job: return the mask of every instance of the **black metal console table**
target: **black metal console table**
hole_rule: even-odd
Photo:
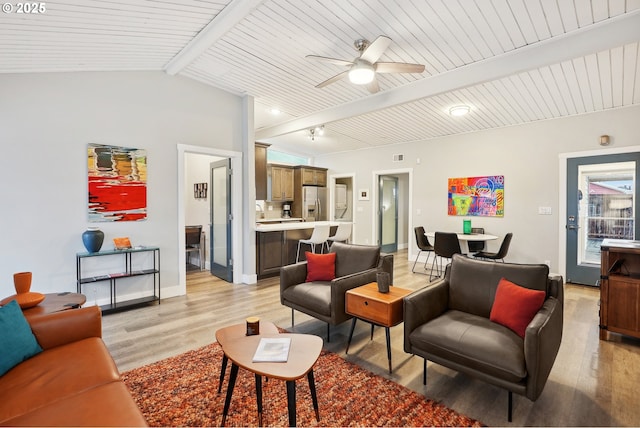
[[[137,247],[135,248],[120,250],[109,250],[92,253],[86,252],[76,253],[77,286],[77,292],[82,294],[82,287],[86,284],[102,282],[109,282],[110,290],[110,304],[106,305],[101,305],[101,310],[105,314],[147,304],[156,301],[160,304],[160,249],[157,247]],[[117,302],[117,280],[127,278],[144,275],[153,275],[153,295]],[[95,257],[103,257],[105,256],[123,257],[124,261],[124,270],[106,274],[94,276],[83,276],[82,269],[82,263],[83,259]],[[153,265],[142,269],[134,269],[133,264],[132,255],[138,253],[148,253],[153,252]]]

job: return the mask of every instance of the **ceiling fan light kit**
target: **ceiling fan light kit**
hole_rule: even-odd
[[[358,85],[365,85],[371,83],[373,80],[375,75],[375,71],[372,65],[362,60],[357,60],[354,64],[349,71],[348,76],[351,83]]]
[[[466,115],[470,110],[470,107],[466,105],[459,105],[452,107],[449,109],[449,113],[451,116],[458,117]]]

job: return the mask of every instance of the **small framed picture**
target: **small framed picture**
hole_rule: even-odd
[[[197,199],[206,199],[207,195],[207,183],[194,183],[194,198]]]
[[[358,199],[362,201],[368,201],[369,199],[369,189],[360,189],[358,193]]]

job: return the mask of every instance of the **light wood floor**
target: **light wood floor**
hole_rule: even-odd
[[[256,285],[232,285],[216,279],[207,272],[197,272],[188,274],[188,295],[163,300],[161,304],[103,316],[103,337],[120,370],[124,371],[212,343],[217,328],[236,323],[242,323],[247,316],[254,315],[296,332],[315,334],[325,338],[325,348],[371,371],[408,387],[457,411],[491,426],[509,425],[506,418],[507,400],[506,391],[429,362],[429,384],[422,386],[422,359],[403,353],[403,324],[391,329],[393,373],[388,375],[384,329],[376,328],[373,341],[369,340],[369,326],[361,321],[357,325],[349,355],[344,354],[350,321],[332,329],[331,342],[326,343],[326,325],[299,312],[295,312],[295,328],[291,329],[291,310],[279,303],[279,278],[263,279]],[[617,337],[610,343],[598,339],[598,307],[599,291],[594,288],[565,284],[565,318],[562,344],[551,375],[541,396],[535,403],[514,393],[514,413],[512,426],[640,426],[639,386],[640,374],[640,340]],[[428,276],[410,273],[412,264],[405,249],[395,256],[395,285],[411,289],[417,289],[428,285]]]

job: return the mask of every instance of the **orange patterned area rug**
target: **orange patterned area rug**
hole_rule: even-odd
[[[409,389],[361,368],[328,351],[323,351],[314,368],[314,373],[321,421],[316,421],[306,376],[296,382],[297,408],[297,426],[483,426],[480,422],[464,416]],[[221,422],[228,376],[231,364],[228,365],[222,392],[218,395],[217,390],[223,352],[217,342],[213,344],[124,373],[124,380],[150,426],[219,426]],[[226,422],[226,426],[256,426],[258,422],[254,375],[240,368]],[[288,426],[286,386],[284,381],[270,379],[263,383],[263,425],[268,426]]]

